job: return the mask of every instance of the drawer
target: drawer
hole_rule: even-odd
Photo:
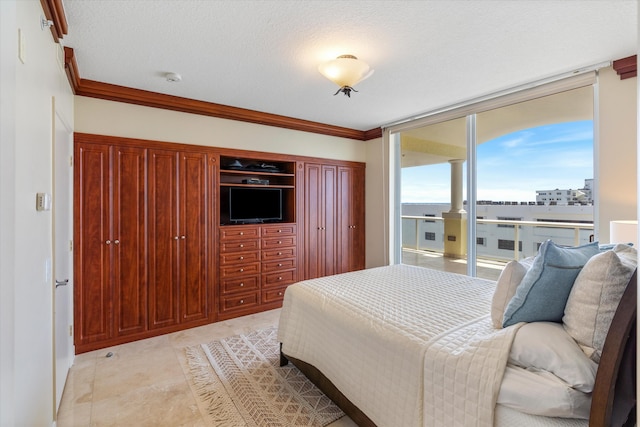
[[[290,284],[295,282],[297,277],[296,270],[289,270],[285,271],[281,271],[262,275],[262,286],[266,287],[281,286]]]
[[[262,260],[265,261],[282,259],[289,258],[296,258],[296,247],[289,247],[287,248],[281,248],[266,250],[262,250]]]
[[[265,273],[278,271],[292,269],[296,267],[296,259],[285,259],[281,260],[263,262],[262,267],[262,272]]]
[[[220,269],[221,273],[221,278],[232,276],[260,274],[260,262],[255,262],[253,263],[239,264],[237,265],[221,267]]]
[[[262,231],[262,237],[273,237],[289,235],[296,235],[296,224],[282,224],[282,225],[272,226],[263,226]]]
[[[260,251],[253,251],[251,252],[239,252],[225,253],[220,255],[220,265],[223,266],[231,264],[243,263],[254,262],[260,261]]]
[[[263,238],[262,243],[262,249],[272,249],[276,248],[281,247],[295,246],[296,240],[296,236],[282,236],[284,237],[268,238]]]
[[[257,238],[253,240],[249,240],[229,241],[221,242],[220,247],[220,253],[230,252],[245,251],[260,250],[260,242]]]
[[[220,227],[220,241],[228,240],[232,240],[252,238],[256,238],[260,237],[259,231],[259,227]]]
[[[256,275],[254,276],[235,278],[228,278],[220,280],[221,290],[222,294],[235,293],[242,291],[243,292],[251,291],[259,289],[259,276]]]
[[[284,287],[266,290],[262,292],[262,303],[268,303],[279,302],[283,301],[284,296],[286,288],[286,286]]]
[[[222,312],[241,309],[245,308],[256,307],[259,303],[259,293],[257,292],[250,293],[241,295],[225,297],[222,298],[220,303]]]

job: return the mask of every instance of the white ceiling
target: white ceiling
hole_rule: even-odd
[[[105,0],[63,0],[69,31],[61,43],[74,49],[81,78],[361,130],[367,130],[455,103],[597,63],[623,58],[638,53],[638,0],[520,0],[330,1]],[[369,63],[376,73],[356,86],[350,99],[341,94],[333,96],[338,87],[317,72],[318,64],[342,54],[352,54]],[[181,83],[168,83],[163,76],[167,71],[182,74]]]

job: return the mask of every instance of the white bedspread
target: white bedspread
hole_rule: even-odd
[[[489,318],[490,306],[495,282],[471,277],[404,265],[394,265],[301,282],[287,289],[281,314],[278,337],[283,344],[284,353],[314,365],[379,426],[490,426],[493,422],[493,410],[515,327],[494,331]]]

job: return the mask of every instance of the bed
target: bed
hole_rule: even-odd
[[[515,321],[503,327],[495,327],[496,318],[491,313],[502,277],[498,282],[406,265],[392,265],[301,282],[291,286],[286,290],[278,331],[283,364],[292,362],[347,413],[359,426],[551,426],[556,427],[625,425],[627,419],[635,421],[635,343],[636,277],[634,260],[632,277],[627,273],[622,289],[605,343],[593,373],[595,379],[587,390],[588,402],[586,416],[573,417],[573,412],[558,416],[524,411],[503,397],[506,383],[513,379],[513,355],[517,343],[527,343],[528,338],[517,338],[532,324],[558,329],[558,323]],[[583,281],[596,277],[586,259],[576,274]],[[540,262],[533,259],[523,274],[530,274]],[[575,275],[570,282],[579,282]]]

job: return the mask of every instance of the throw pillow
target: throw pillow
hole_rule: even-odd
[[[596,242],[576,247],[560,247],[548,239],[541,245],[532,265],[516,290],[515,294],[507,306],[504,315],[503,328],[521,322],[549,321],[561,322],[567,300],[576,277],[588,260],[599,252],[598,243]]]
[[[514,295],[517,288],[521,282],[532,263],[534,257],[530,257],[521,261],[513,260],[506,264],[501,273],[497,281],[496,286],[492,300],[491,313],[492,323],[494,327],[498,329],[502,328],[503,319],[503,315],[507,305]]]
[[[567,331],[580,345],[585,353],[595,362],[599,362],[604,342],[617,307],[628,282],[637,266],[637,249],[628,245],[618,244],[612,250],[601,253],[590,259],[577,277],[568,299],[563,320],[564,326]]]
[[[581,348],[576,342],[565,330],[562,324],[551,322],[535,322],[525,324],[517,331],[512,344],[509,357],[509,363],[526,369],[550,372],[573,388],[582,392],[589,393],[593,390],[598,365],[584,354]]]

